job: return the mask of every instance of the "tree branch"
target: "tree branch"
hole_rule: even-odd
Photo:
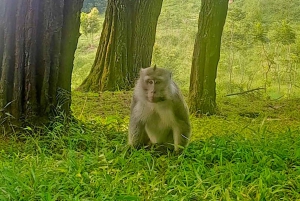
[[[244,94],[249,93],[255,91],[262,90],[266,89],[261,87],[259,88],[257,88],[245,91],[236,93],[229,94],[225,95],[228,96],[241,95]]]

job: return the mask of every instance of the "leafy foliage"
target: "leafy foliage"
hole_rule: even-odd
[[[101,18],[100,18],[98,9],[95,7],[88,13],[81,12],[81,24],[80,29],[83,34],[87,37],[91,39],[91,44],[93,44],[94,38],[94,34],[98,33],[100,31],[101,25]]]
[[[266,32],[264,27],[263,27],[262,23],[258,22],[254,24],[253,33],[253,35],[254,39],[259,41],[263,43],[266,43],[268,40],[266,34],[267,36],[267,32]]]
[[[284,45],[289,45],[295,43],[296,35],[295,31],[294,31],[289,23],[288,24],[286,20],[284,20],[280,23],[276,24],[274,38],[275,41],[280,43]]]

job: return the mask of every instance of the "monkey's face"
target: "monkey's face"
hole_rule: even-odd
[[[149,67],[150,68],[142,69],[140,73],[140,78],[142,82],[142,87],[146,96],[146,100],[152,103],[156,103],[164,101],[168,98],[168,94],[171,78],[171,73],[165,69]]]

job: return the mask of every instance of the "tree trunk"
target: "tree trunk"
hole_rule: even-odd
[[[48,121],[53,109],[63,108],[65,112],[69,112],[70,107],[70,96],[71,76],[73,65],[74,53],[76,48],[79,35],[80,11],[82,6],[83,0],[57,0],[53,1],[49,0],[2,0],[0,4],[1,5],[0,44],[0,95],[2,112],[0,117],[4,121],[13,118],[16,122],[43,123]]]
[[[108,90],[112,91],[116,90],[132,88],[140,68],[151,66],[151,61],[158,17],[160,13],[162,5],[162,0],[109,0],[107,6],[105,19],[95,60],[89,75],[82,84],[80,88],[85,91],[94,91],[96,92]]]
[[[228,8],[228,0],[203,0],[201,4],[201,10],[199,15],[198,30],[195,42],[192,62],[189,95],[190,112],[198,114],[214,114],[216,111],[216,83],[215,81],[217,73],[217,67],[220,56],[220,52],[221,38]]]

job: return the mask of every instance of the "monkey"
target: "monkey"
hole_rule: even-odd
[[[138,79],[134,88],[132,100],[131,102],[128,138],[128,144],[133,147],[138,148],[144,146],[157,144],[166,146],[177,152],[178,151],[186,146],[190,140],[191,130],[188,107],[179,88],[172,78],[171,72],[168,70],[163,68],[159,68],[155,66],[146,68],[140,70]]]

